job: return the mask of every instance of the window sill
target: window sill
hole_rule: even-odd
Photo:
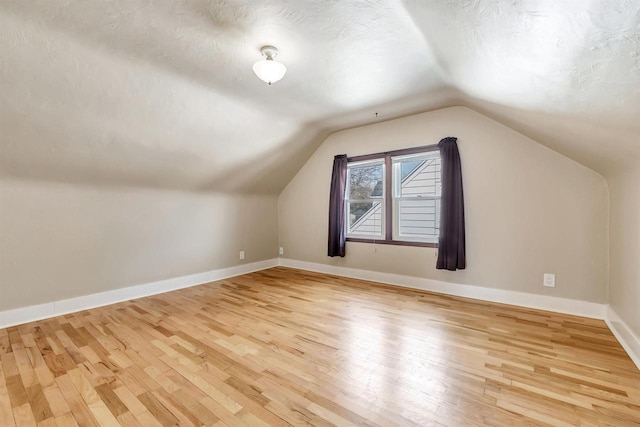
[[[346,238],[346,242],[368,243],[403,246],[427,247],[432,248],[438,248],[438,243],[419,242],[411,241],[382,240],[367,239],[357,238]]]

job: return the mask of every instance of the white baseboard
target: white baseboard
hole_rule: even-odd
[[[289,259],[280,258],[280,265],[293,268],[365,280],[451,295],[543,310],[598,319],[604,319],[607,305],[584,301],[506,290],[446,282],[424,278],[377,272],[373,271],[349,268]]]
[[[169,279],[108,291],[37,305],[4,311],[0,311],[0,328],[4,328],[34,321],[125,301],[180,289],[240,275],[273,267],[279,265],[278,259],[270,259],[196,274]]]
[[[605,320],[609,328],[638,368],[640,370],[640,339],[631,329],[619,316],[609,304],[606,311]]]

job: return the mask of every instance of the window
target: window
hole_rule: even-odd
[[[346,219],[345,223],[347,240],[354,241],[421,246],[437,246],[439,232],[441,187],[440,166],[440,157],[436,145],[350,158],[347,168],[347,184],[345,200]]]

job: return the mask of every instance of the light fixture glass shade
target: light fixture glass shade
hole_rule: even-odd
[[[253,64],[253,70],[257,77],[270,85],[282,79],[286,72],[286,68],[285,65],[279,62],[272,59],[266,59],[257,62]]]

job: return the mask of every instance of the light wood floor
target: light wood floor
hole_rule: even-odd
[[[640,424],[640,374],[602,321],[462,299],[283,268],[275,268],[206,285],[0,330],[0,426],[29,425],[47,426],[296,425],[437,425],[460,426],[483,425],[636,426]]]

